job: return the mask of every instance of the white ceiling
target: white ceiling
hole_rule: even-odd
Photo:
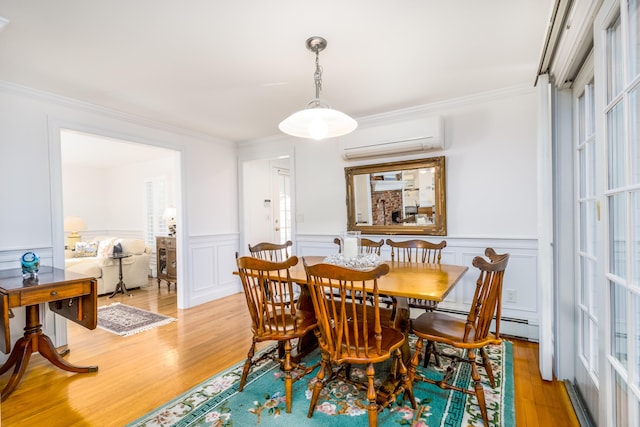
[[[298,0],[239,0],[231,1],[193,0],[185,2],[166,0],[1,0],[0,16],[10,21],[0,33],[0,80],[95,104],[229,140],[242,141],[279,134],[278,123],[294,111],[303,108],[314,96],[314,55],[305,48],[305,39],[315,35],[326,37],[329,47],[319,55],[323,71],[323,96],[333,107],[357,118],[524,84],[533,85],[554,0],[398,0],[327,0],[316,3]]]

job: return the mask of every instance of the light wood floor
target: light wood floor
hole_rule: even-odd
[[[2,426],[121,426],[136,419],[226,368],[245,358],[251,337],[243,294],[239,294],[186,310],[177,310],[175,289],[168,292],[165,284],[159,291],[155,282],[152,287],[133,291],[133,297],[119,295],[112,299],[100,297],[98,305],[120,302],[178,318],[179,321],[129,337],[120,337],[100,329],[90,331],[69,322],[69,362],[80,365],[99,365],[99,372],[89,374],[73,374],[57,369],[46,362],[37,354],[33,355],[26,373],[14,392],[1,406]],[[537,344],[515,340],[514,349],[517,426],[579,426],[564,387],[561,382],[543,382],[538,372]],[[0,388],[5,386],[9,373],[0,377]]]

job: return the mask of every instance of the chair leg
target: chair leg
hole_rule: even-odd
[[[239,391],[241,392],[244,388],[249,371],[252,365],[252,359],[254,355],[255,351],[255,341],[252,341],[252,343],[248,352],[247,359],[244,365],[239,387]]]
[[[321,391],[324,385],[323,382],[325,377],[325,373],[330,371],[331,367],[328,355],[323,352],[321,366],[316,377],[316,382],[314,385],[313,391],[308,412],[308,418],[311,418],[314,412]]]
[[[489,426],[484,390],[480,380],[480,375],[479,375],[475,359],[476,358],[475,349],[469,349],[468,354],[468,358],[471,364],[472,374],[472,378],[474,381],[474,385],[475,393],[480,409],[483,420],[485,426]]]
[[[427,341],[427,344],[425,348],[423,365],[426,369],[430,361],[431,356],[433,353],[435,365],[439,367],[441,366],[439,356],[437,352],[437,346],[435,342],[431,341]]]
[[[292,399],[292,375],[291,352],[291,344],[289,340],[284,342],[284,362],[285,386],[286,408],[286,413],[291,413]]]
[[[480,350],[483,361],[483,365],[490,381],[491,387],[494,388],[496,387],[494,376],[492,370],[491,364],[486,350],[483,346]]]
[[[422,351],[423,345],[423,339],[418,336],[415,346],[415,350],[410,360],[409,371],[409,379],[413,384],[416,374],[416,369],[419,363],[420,355]]]
[[[374,363],[368,363],[366,370],[366,374],[368,379],[367,396],[369,401],[368,410],[368,415],[369,427],[377,427],[377,419],[378,407],[376,399],[377,395],[374,383],[375,370],[373,364]]]
[[[402,359],[402,353],[399,348],[395,350],[394,358],[399,367],[399,371],[400,377],[402,381],[402,385],[404,390],[404,398],[407,399],[408,398],[413,409],[416,409],[417,407],[412,387],[412,381],[410,381],[407,368]]]

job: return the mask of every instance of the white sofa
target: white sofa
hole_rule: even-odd
[[[113,246],[119,243],[124,253],[129,253],[133,256],[122,259],[123,281],[128,289],[149,286],[149,266],[152,249],[141,239],[132,239],[108,237],[98,237],[90,242],[83,242],[77,245],[75,250],[66,250],[65,268],[70,271],[94,277],[98,280],[98,295],[108,294],[114,291],[119,280],[119,261],[108,257],[113,253]]]

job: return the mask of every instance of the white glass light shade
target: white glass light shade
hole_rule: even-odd
[[[314,107],[295,112],[279,124],[279,129],[283,132],[292,136],[307,138],[311,138],[317,140],[344,135],[354,131],[357,127],[357,121],[342,112],[330,108],[320,107]]]

